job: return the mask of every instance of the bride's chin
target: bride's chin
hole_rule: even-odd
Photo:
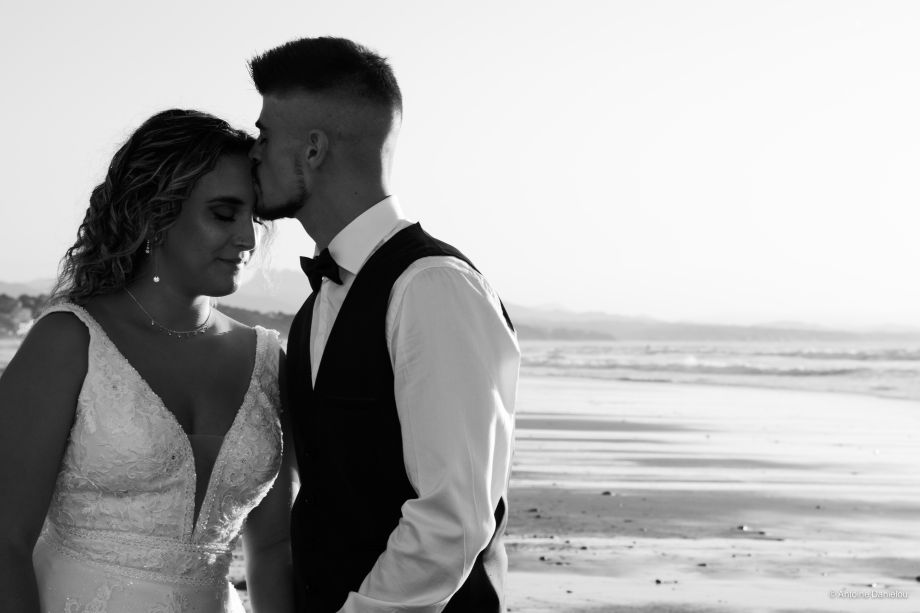
[[[217,298],[224,297],[232,294],[239,290],[241,284],[239,275],[235,275],[230,281],[223,281],[219,283],[215,283],[209,290],[206,295]]]
[[[231,295],[235,293],[239,290],[240,285],[237,281],[231,287],[226,289],[226,290],[216,294],[213,294],[213,297],[225,297]]]

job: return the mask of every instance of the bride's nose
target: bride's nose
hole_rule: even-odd
[[[255,224],[250,220],[245,219],[242,215],[240,226],[234,236],[234,245],[242,251],[250,251],[254,249],[256,244],[255,229]]]

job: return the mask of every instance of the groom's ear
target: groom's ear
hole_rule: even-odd
[[[322,163],[328,151],[329,144],[329,140],[325,132],[321,130],[311,130],[308,134],[303,149],[303,153],[305,164],[313,170],[317,170]]]

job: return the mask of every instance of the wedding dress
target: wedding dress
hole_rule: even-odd
[[[270,490],[281,464],[281,436],[278,379],[278,333],[257,326],[256,355],[248,389],[231,426],[219,448],[197,519],[195,515],[196,464],[190,439],[169,410],[88,313],[77,305],[65,304],[47,310],[73,312],[89,329],[88,369],[78,401],[74,421],[45,523],[32,557],[43,613],[243,613],[242,603],[227,578],[233,550],[246,516]]]

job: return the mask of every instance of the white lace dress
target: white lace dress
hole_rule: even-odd
[[[278,368],[279,343],[276,332],[257,327],[256,361],[245,398],[219,450],[196,523],[194,516],[196,478],[195,463],[189,439],[174,417],[102,330],[98,323],[82,308],[67,304],[47,310],[73,312],[89,329],[88,371],[79,396],[74,422],[43,531],[32,555],[43,613],[243,613],[236,591],[226,581],[232,552],[246,516],[269,491],[280,469],[282,446],[279,413]]]

